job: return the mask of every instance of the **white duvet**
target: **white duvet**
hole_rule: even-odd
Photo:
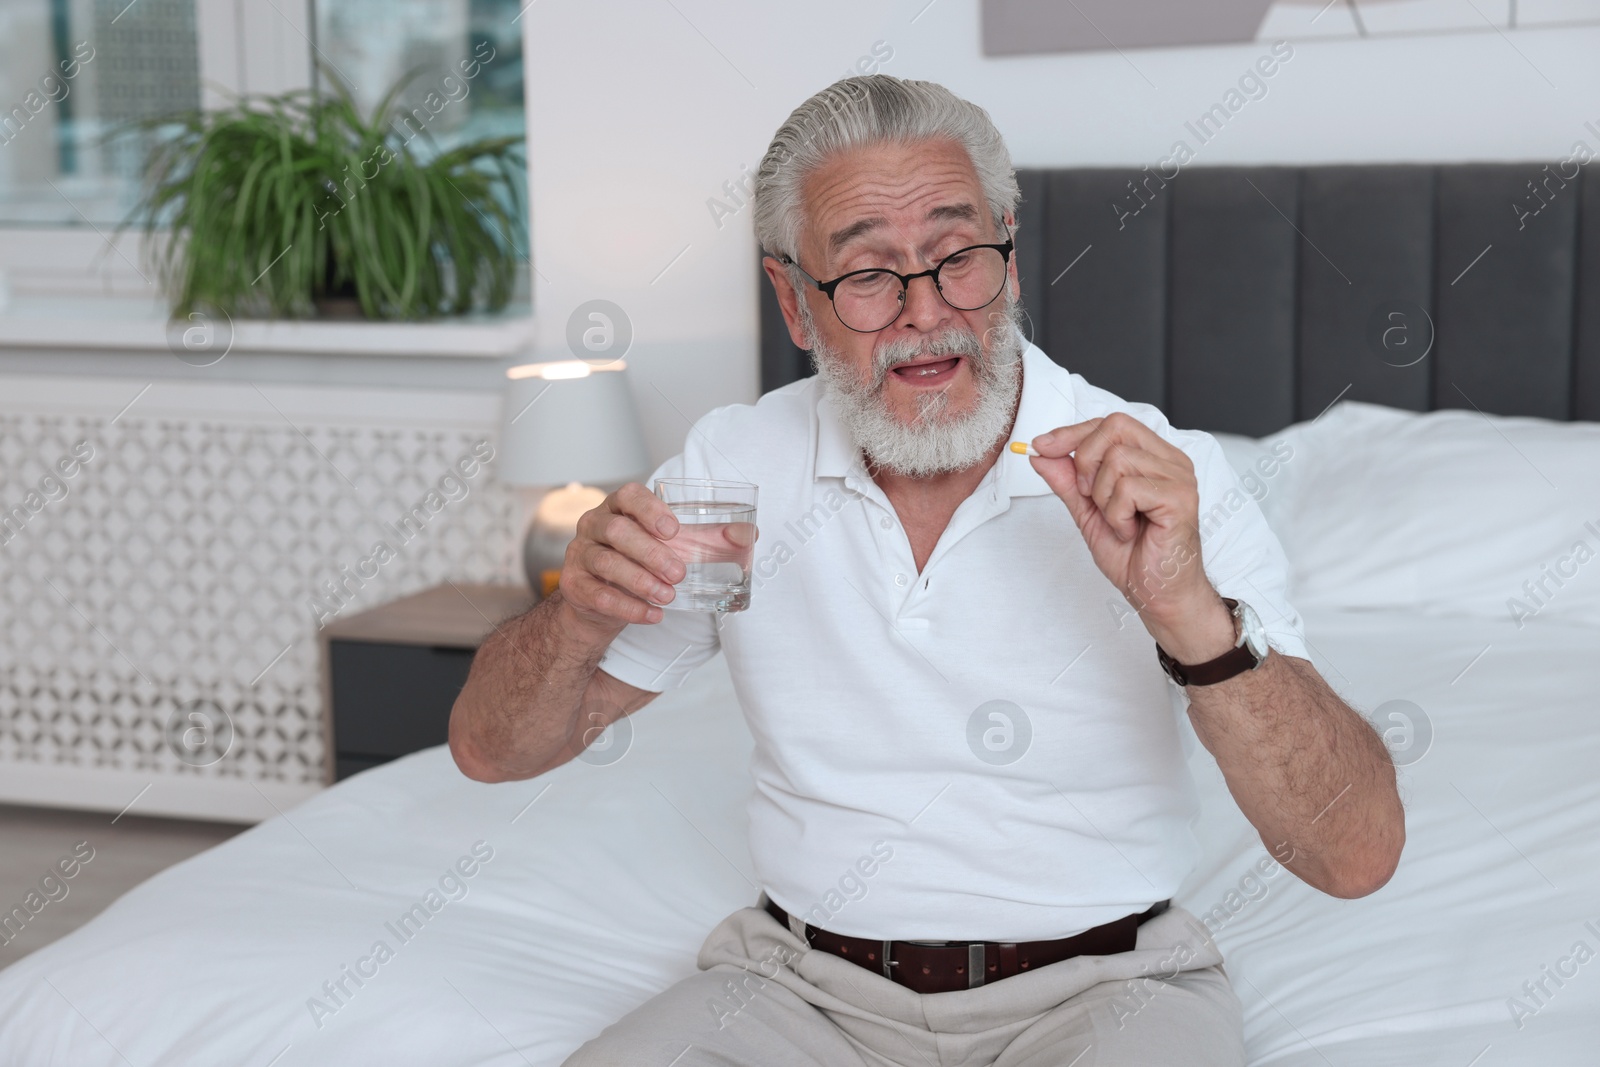
[[[749,740],[720,656],[634,718],[625,756],[604,766],[575,762],[534,781],[488,787],[463,778],[440,747],[363,774],[140,885],[83,928],[0,972],[0,1067],[226,1064],[242,1067],[415,1063],[440,1067],[554,1065],[610,1021],[691,970],[702,938],[730,910],[753,903],[743,813]],[[1521,627],[1510,617],[1453,615],[1434,606],[1361,611],[1299,602],[1320,670],[1351,704],[1376,714],[1401,760],[1409,839],[1399,873],[1379,894],[1350,902],[1322,896],[1271,865],[1202,749],[1192,762],[1206,803],[1199,829],[1207,858],[1178,901],[1212,924],[1243,1003],[1251,1064],[1492,1066],[1600,1063],[1600,734],[1589,671],[1600,648],[1600,628],[1552,612]]]

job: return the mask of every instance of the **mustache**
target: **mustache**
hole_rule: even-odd
[[[873,388],[882,387],[889,371],[901,364],[934,358],[962,356],[979,362],[984,356],[983,346],[977,335],[969,329],[951,327],[931,338],[908,338],[885,343],[875,355],[873,370]]]

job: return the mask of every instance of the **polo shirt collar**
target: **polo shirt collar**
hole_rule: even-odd
[[[1078,422],[1078,400],[1072,374],[1053,360],[1030,341],[1023,350],[1023,382],[1018,409],[1009,441],[1027,441],[1047,431]],[[1006,489],[1009,496],[1053,495],[1054,491],[1035,469],[1029,458],[1007,451],[1002,452],[1001,462],[1006,464]]]
[[[1008,440],[1027,440],[1049,430],[1077,422],[1077,399],[1071,374],[1048,357],[1040,348],[1030,342],[1025,345],[1022,356],[1023,380],[1017,415]],[[841,421],[830,399],[822,390],[819,382],[816,406],[817,432],[813,478],[842,477],[862,473],[858,450]],[[999,458],[1008,496],[1044,495],[1054,493],[1026,457],[1003,451]]]

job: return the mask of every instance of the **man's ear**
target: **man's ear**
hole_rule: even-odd
[[[1012,253],[1007,263],[1008,286],[1012,300],[1020,300],[1021,292],[1017,266],[1018,256],[1014,243]],[[1011,237],[1015,242],[1015,234],[1016,222],[1013,214],[1007,214],[1004,218],[1007,230],[1006,236]]]
[[[798,303],[800,296],[794,288],[784,265],[773,256],[764,256],[762,262],[763,268],[773,287],[792,340],[795,345],[804,350],[808,347],[804,332],[801,328]]]

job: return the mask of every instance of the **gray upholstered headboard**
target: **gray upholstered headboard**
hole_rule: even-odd
[[[1190,168],[1165,183],[1154,172],[1117,169],[1019,170],[1017,257],[1032,340],[1058,362],[1127,399],[1157,404],[1177,426],[1260,436],[1318,414],[1339,396],[1408,409],[1460,408],[1559,419],[1600,420],[1600,169],[1590,165],[1579,175],[1543,163]],[[762,388],[773,389],[810,373],[808,357],[791,343],[768,280],[762,275]]]

